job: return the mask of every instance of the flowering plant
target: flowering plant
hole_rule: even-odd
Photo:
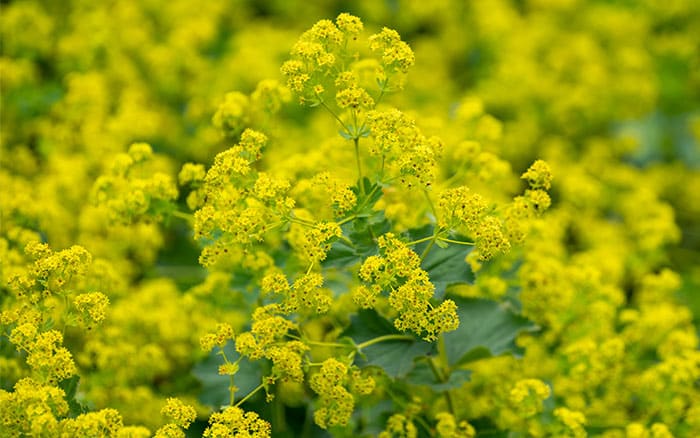
[[[700,182],[692,151],[653,166],[637,133],[655,125],[643,117],[653,109],[663,114],[680,100],[662,76],[656,84],[654,64],[693,91],[698,78],[672,70],[670,59],[691,62],[694,46],[685,40],[700,12],[689,0],[671,11],[651,0],[638,7],[569,1],[407,3],[392,21],[400,31],[374,23],[389,14],[390,5],[358,2],[368,21],[348,13],[320,20],[295,36],[248,18],[294,19],[282,6],[247,4],[235,15],[221,2],[192,3],[182,0],[162,8],[158,1],[113,6],[21,2],[9,4],[2,16],[3,137],[0,176],[0,325],[0,430],[9,436],[227,437],[242,436],[518,436],[691,437],[700,433],[700,357],[693,304],[683,305],[676,292],[698,281],[690,230],[700,217],[693,197]],[[681,107],[682,119],[698,143],[697,115]],[[29,22],[40,39],[25,33]],[[249,52],[266,44],[270,53]],[[315,16],[329,13],[307,5]]]

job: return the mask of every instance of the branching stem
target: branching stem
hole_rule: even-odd
[[[234,407],[238,407],[266,386],[262,383],[259,385],[244,397],[235,404]]]
[[[386,341],[395,340],[405,340],[410,341],[416,339],[410,335],[404,335],[395,334],[391,335],[385,335],[377,337],[356,345],[356,347],[359,351],[372,345]]]

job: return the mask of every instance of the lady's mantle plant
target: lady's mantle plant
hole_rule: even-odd
[[[1,142],[0,146],[0,436],[373,436],[700,437],[700,357],[694,314],[675,295],[694,283],[699,181],[693,145],[698,141],[696,60],[699,8],[693,0],[670,2],[492,1],[382,2],[359,0],[352,6],[400,24],[403,33],[380,27],[370,37],[359,18],[346,14],[316,23],[292,45],[284,25],[298,23],[299,11],[285,2],[243,2],[234,11],[224,2],[158,1],[138,2],[25,1],[4,3],[0,21]],[[322,16],[335,6],[327,2],[298,2],[308,16]]]
[[[267,148],[283,147],[283,138],[273,142],[262,132],[238,125],[242,118],[226,119],[235,104],[225,100],[215,117],[229,134],[240,132],[236,145],[218,155],[206,173],[189,164],[184,167],[180,178],[192,185],[194,236],[204,245],[199,261],[212,272],[239,268],[255,285],[248,290],[253,321],[244,331],[236,332],[225,322],[201,340],[204,350],[216,349],[222,360],[218,373],[230,376],[228,405],[239,407],[258,391],[265,391],[267,401],[274,404],[282,388],[294,387],[300,398],[315,399],[313,418],[317,426],[340,433],[351,421],[354,427],[379,418],[363,418],[356,405],[373,407],[370,416],[391,416],[382,435],[390,436],[398,428],[415,428],[414,421],[428,432],[437,430],[445,436],[473,436],[473,430],[454,407],[450,392],[469,378],[465,364],[476,347],[485,347],[490,355],[506,353],[518,332],[531,327],[526,320],[493,302],[469,300],[449,293],[450,287],[473,282],[472,269],[522,241],[530,222],[548,207],[551,174],[545,162],[537,161],[523,176],[531,188],[508,204],[495,203],[463,186],[442,179],[439,162],[445,144],[437,137],[423,134],[416,119],[385,102],[403,88],[415,55],[395,30],[385,28],[365,40],[361,19],[341,13],[334,22],[322,19],[301,36],[281,70],[300,104],[328,114],[328,122],[336,125],[339,135],[336,146],[353,152],[355,174],[334,175],[331,169],[320,169],[299,181],[291,181],[259,166]],[[421,222],[417,228],[403,229],[390,221],[381,206],[386,192],[420,193]],[[262,370],[261,383],[238,399],[238,381],[250,379],[241,368],[244,363]],[[390,393],[399,384],[422,387],[423,402]],[[471,333],[472,319],[491,323],[502,333]],[[389,411],[377,411],[377,398],[395,398]],[[308,192],[323,193],[318,198]],[[467,319],[461,331],[460,320]]]

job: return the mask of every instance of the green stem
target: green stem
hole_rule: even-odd
[[[363,199],[361,204],[357,207],[357,211],[361,211],[365,206],[369,200],[380,187],[379,185],[375,185],[375,186]],[[360,189],[363,190],[362,182],[360,182]]]
[[[287,426],[285,412],[285,407],[283,403],[276,396],[272,403],[273,421],[274,429],[276,432],[281,434],[287,431]]]
[[[63,322],[63,326],[62,333],[65,339],[66,330],[67,326],[67,321],[71,313],[70,310],[70,304],[69,299],[66,293],[63,294],[65,308],[64,309]]]
[[[440,369],[435,362],[435,358],[429,358],[428,362],[433,373],[439,382],[443,383],[447,382],[448,378]],[[449,412],[454,416],[455,414],[454,404],[451,395],[448,389],[444,393],[445,398]]]
[[[233,405],[235,400],[235,389],[236,391],[235,384],[234,375],[229,375],[229,387],[230,405]]]
[[[459,241],[442,237],[439,237],[438,240],[439,240],[450,243],[464,245],[470,246],[474,246],[476,244],[472,242],[469,242]]]
[[[230,400],[229,404],[233,406],[235,399],[235,384],[234,375],[229,375],[229,392]],[[218,354],[220,354],[224,360],[225,365],[231,363],[226,354],[223,348],[220,347]],[[240,362],[240,357],[239,360]]]
[[[358,183],[360,188],[360,192],[364,197],[364,188],[362,171],[360,158],[359,147],[359,138],[354,138],[353,140],[354,144],[355,154],[358,172]]]
[[[437,235],[433,235],[435,236],[431,236],[431,240],[422,253],[420,257],[421,262],[425,259],[433,247],[437,239]]]
[[[343,235],[342,235],[338,238],[341,240],[347,244],[347,245],[352,247],[354,245],[352,241],[347,237]]]
[[[191,214],[178,211],[177,210],[172,212],[172,216],[175,217],[182,219],[186,221],[191,225],[194,221],[194,216]]]
[[[438,353],[440,360],[443,364],[449,364],[445,342],[444,336],[440,335],[438,339]],[[449,366],[448,368],[448,373],[449,371]]]
[[[289,222],[294,223],[305,226],[312,227],[316,228],[316,224],[310,221],[299,218],[293,217],[289,217],[288,220]]]
[[[438,341],[438,353],[441,363],[445,364],[446,370],[445,372],[448,378],[451,371],[450,372],[449,362],[446,349],[444,336],[439,336]],[[446,400],[451,413],[456,416],[456,413],[454,409],[454,405],[452,397],[450,391],[446,389],[445,394]]]
[[[343,226],[342,225],[353,220],[357,217],[356,215],[352,215],[348,217],[337,222],[338,227],[339,226]]]
[[[411,341],[416,339],[410,335],[401,335],[395,334],[393,335],[386,335],[380,336],[356,345],[356,348],[359,350],[366,348],[372,345],[386,341],[397,340],[406,340]]]
[[[387,88],[388,82],[389,82],[389,78],[387,77],[384,81],[380,90],[380,93],[375,102],[375,107],[377,106],[382,99],[384,95]]]
[[[270,232],[285,225],[286,224],[290,222],[286,220],[283,220],[285,221],[278,222],[271,225],[267,225],[265,229],[264,228],[264,232]]]
[[[429,196],[428,192],[424,187],[423,192],[428,203],[430,209],[433,214],[434,217],[436,222],[438,221],[438,217],[437,212],[432,201]]]
[[[305,365],[309,367],[320,367],[324,365],[324,362],[307,362]]]
[[[244,397],[235,404],[234,407],[238,407],[253,396],[255,394],[265,387],[265,383],[262,383],[259,385]]]
[[[319,341],[315,341],[304,339],[302,337],[290,334],[287,334],[288,337],[292,339],[297,340],[304,343],[304,344],[311,345],[327,347],[350,348],[352,347],[349,344],[345,344],[329,342]]]
[[[312,345],[325,347],[346,348],[350,348],[350,345],[346,344],[336,343],[331,342],[313,341],[305,340],[304,343],[308,345]]]
[[[348,127],[343,121],[317,94],[317,96],[319,99],[320,103],[341,125],[345,131],[348,135],[351,135],[351,132]]]
[[[417,240],[406,243],[406,246],[411,246],[428,241],[435,238],[434,234]]]

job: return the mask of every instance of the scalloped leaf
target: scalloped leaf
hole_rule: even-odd
[[[380,199],[383,194],[380,185],[371,183],[367,177],[362,180],[364,197],[358,186],[351,188],[358,198],[356,207],[349,213],[354,219],[342,225],[343,234],[349,240],[335,240],[323,263],[323,267],[332,267],[343,268],[355,265],[371,255],[377,254],[378,251],[375,238],[391,230],[391,223],[386,219],[383,211],[377,211],[373,209],[374,204]]]
[[[524,317],[513,312],[507,305],[489,300],[458,297],[451,297],[457,305],[460,324],[457,330],[444,334],[445,347],[450,367],[454,367],[480,358],[500,355],[509,353],[517,356],[521,353],[514,341],[519,334],[524,331],[533,331],[537,329],[536,325]]]
[[[441,241],[436,243],[421,263],[421,268],[428,272],[430,280],[435,286],[434,297],[439,300],[443,299],[448,287],[457,284],[474,284],[475,275],[465,260],[466,256],[473,250],[473,246],[446,243]],[[434,228],[432,224],[418,229],[410,230],[408,234],[410,240],[418,240],[432,235]],[[422,254],[429,243],[423,242],[414,246],[413,250],[418,254]],[[450,236],[453,240],[465,241],[464,236]]]
[[[427,355],[433,348],[433,344],[417,339],[402,339],[385,341],[363,348],[361,352],[356,358],[357,365],[361,367],[376,366],[382,368],[389,377],[400,378],[406,376],[414,367],[414,359]],[[351,317],[351,324],[342,335],[350,337],[356,345],[384,335],[400,335],[401,333],[386,319],[373,310],[361,310],[355,315]]]
[[[74,418],[88,411],[87,407],[80,403],[76,398],[78,386],[79,386],[80,376],[75,375],[67,379],[61,381],[57,384],[65,392],[65,399],[69,407],[69,417]]]
[[[442,392],[458,388],[470,380],[471,374],[470,370],[457,369],[452,371],[445,382],[438,381],[430,366],[427,362],[423,361],[417,363],[413,370],[406,376],[406,382],[410,384],[417,385],[426,386],[436,392]]]

